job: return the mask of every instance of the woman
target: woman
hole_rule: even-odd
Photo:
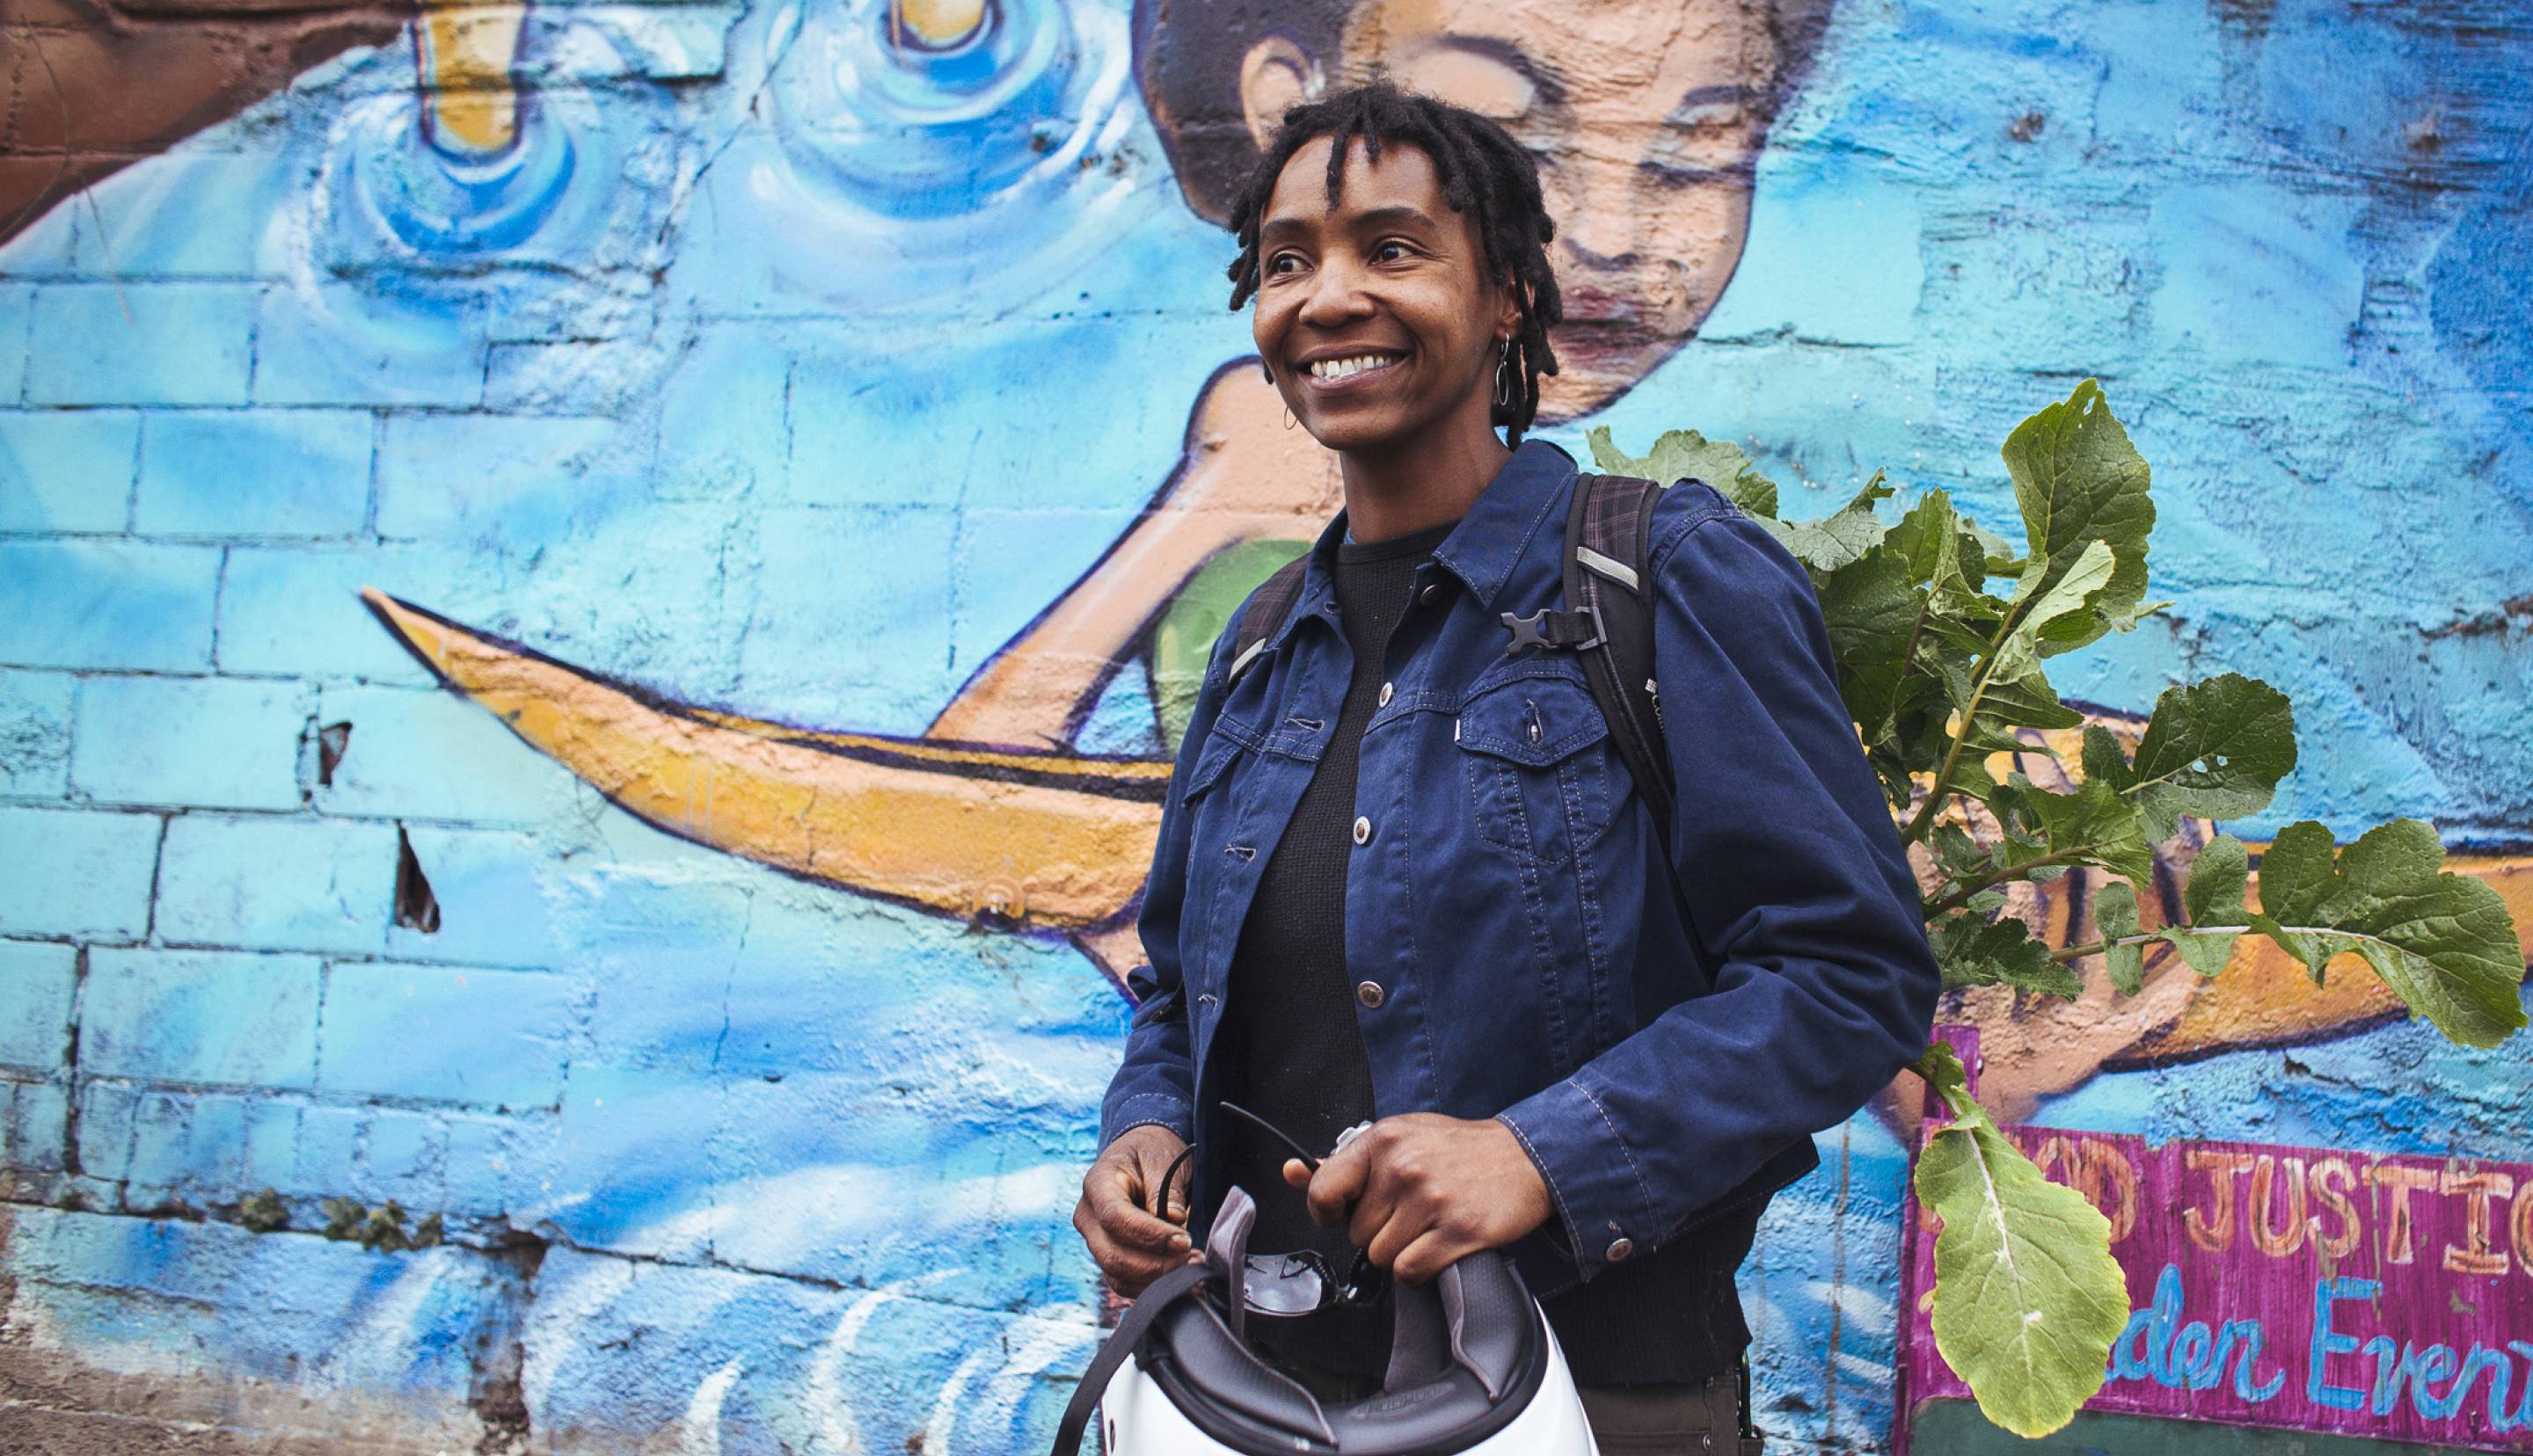
[[[1376,83],[1289,111],[1235,207],[1234,307],[1249,301],[1262,367],[1300,428],[1336,456],[1345,503],[1317,538],[1292,611],[1234,675],[1238,616],[1215,643],[1180,750],[1139,928],[1150,964],[1075,1221],[1109,1279],[1130,1294],[1183,1259],[1230,1186],[1258,1197],[1255,1250],[1316,1249],[1342,1268],[1357,1247],[1400,1281],[1423,1281],[1467,1252],[1505,1246],[1548,1310],[1606,1451],[1704,1450],[1732,1433],[1736,1367],[1748,1339],[1732,1278],[1771,1193],[1817,1164],[1808,1134],[1846,1118],[1923,1048],[1938,983],[1901,846],[1839,699],[1818,611],[1800,566],[1711,489],[1683,484],[1661,495],[1648,540],[1659,693],[1678,786],[1671,844],[1661,845],[1570,653],[1506,654],[1502,616],[1555,606],[1571,459],[1521,435],[1536,411],[1561,305],[1535,163],[1500,127],[1470,111]],[[1259,1338],[1300,1377],[1332,1393],[1378,1377],[1387,1311],[1334,1307]],[[1248,1106],[1321,1153],[1357,1122],[1371,1127],[1310,1171],[1218,1108]],[[1193,1138],[1192,1178],[1160,1187]]]

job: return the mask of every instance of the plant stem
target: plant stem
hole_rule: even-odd
[[[2070,947],[2051,953],[2051,961],[2066,962],[2101,954],[2114,947],[2148,943],[2164,938],[2168,935],[2237,935],[2250,933],[2250,926],[2191,926],[2187,927],[2169,927],[2155,931],[2100,940],[2080,946]],[[2291,932],[2304,931],[2303,927],[2289,927]]]
[[[1977,709],[2017,622],[2032,601],[2027,599],[2014,605],[2000,622],[1998,632],[1988,645],[1987,653],[1967,704],[1960,712],[1960,724],[1923,803],[1902,832],[1903,844],[1919,842],[1928,831],[1939,805],[1950,790],[1951,781],[1968,740],[1974,730]]]
[[[1926,906],[1926,918],[1931,920],[1966,903],[1971,899],[1985,890],[2005,881],[2021,877],[2032,870],[2069,862],[2083,856],[2086,849],[2079,847],[2054,852],[1993,872],[1973,880],[1959,883]]]

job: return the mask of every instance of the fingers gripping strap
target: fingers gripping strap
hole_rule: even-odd
[[[1202,1286],[1212,1272],[1207,1264],[1189,1263],[1158,1278],[1140,1295],[1094,1356],[1060,1420],[1051,1456],[1078,1456],[1086,1429],[1112,1377],[1134,1352],[1150,1326],[1168,1307]]]

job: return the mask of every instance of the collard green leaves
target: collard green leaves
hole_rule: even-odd
[[[2105,1380],[2108,1352],[2130,1316],[2124,1276],[2109,1251],[2109,1222],[2081,1193],[2046,1180],[1969,1094],[1961,1064],[1949,1045],[1938,1040],[1916,1067],[1943,1098],[1954,1120],[1930,1136],[1919,1157],[1914,1186],[1921,1202],[1943,1219],[1934,1253],[1933,1331],[1941,1355],[1968,1384],[1986,1418],[2026,1437],[2043,1436],[2065,1426]]]
[[[2022,990],[2073,999],[2082,993],[2082,981],[2072,969],[2052,960],[2048,946],[2032,938],[2024,921],[2009,914],[1988,920],[1988,906],[1975,905],[1933,922],[1928,931],[1946,989],[1992,984],[2012,985]]]
[[[1694,429],[1664,433],[1646,456],[1631,456],[1616,448],[1607,426],[1587,431],[1587,444],[1600,472],[1654,481],[1668,486],[1683,478],[1704,481],[1750,515],[1774,523],[1778,508],[1778,489],[1770,479],[1757,473],[1741,448],[1730,440],[1710,440]]]
[[[2089,731],[2082,760],[2088,777],[2112,781],[2144,813],[2146,838],[2156,843],[2175,835],[2182,817],[2234,818],[2266,809],[2277,785],[2297,763],[2293,711],[2288,698],[2268,684],[2234,672],[2166,690],[2158,698],[2133,765],[2124,759],[2107,732]]]
[[[1685,430],[1666,434],[1643,458],[1620,453],[1604,429],[1589,437],[1600,469],[1661,480],[1704,479],[1760,521],[1812,578],[1848,711],[1909,842],[1925,841],[1935,882],[1925,899],[1929,938],[1948,989],[1991,985],[2073,999],[2085,985],[2074,967],[2097,955],[2120,993],[2142,989],[2146,947],[2163,940],[2202,977],[2220,973],[2242,934],[2267,934],[2304,961],[2317,981],[2334,955],[2356,953],[2410,1006],[2457,1042],[2490,1047],[2523,1024],[2521,953],[2503,901],[2488,886],[2445,872],[2435,830],[2407,819],[2370,831],[2341,853],[2319,823],[2290,826],[2264,855],[2259,911],[2245,907],[2251,860],[2242,841],[2219,835],[2199,852],[2182,897],[2185,922],[2146,931],[2139,890],[2156,886],[2150,846],[2171,840],[2189,819],[2231,819],[2263,811],[2297,761],[2292,706],[2281,692],[2234,672],[2162,692],[2132,758],[2107,728],[2087,727],[2071,786],[2042,787],[2022,772],[1991,775],[1991,754],[2056,756],[2038,734],[2084,724],[2047,678],[2049,661],[2147,615],[2150,472],[2092,379],[2017,427],[2001,450],[2026,532],[2022,551],[1968,519],[1944,490],[1926,490],[1888,526],[1877,508],[1895,494],[1878,475],[1841,509],[1815,521],[1778,521],[1778,492],[1738,447]],[[1967,1094],[1959,1063],[1940,1041],[1917,1066],[1956,1116],[1925,1144],[1915,1176],[1919,1197],[1945,1220],[1935,1252],[1937,1344],[1993,1422],[2031,1437],[2059,1428],[2096,1388],[2129,1306],[2104,1220],[2080,1194],[2046,1182]],[[2094,944],[2055,949],[2007,908],[2012,881],[2047,882],[2077,866],[2093,869]],[[1974,839],[1952,806],[1982,801]]]
[[[2064,401],[2046,407],[2016,428],[2002,448],[2026,526],[2029,559],[2019,594],[2048,594],[2097,544],[2112,553],[2115,564],[2093,605],[2096,614],[2081,631],[2070,625],[2049,639],[2053,652],[2084,645],[2112,627],[2129,628],[2145,611],[2148,537],[2155,520],[2148,466],[2110,410],[2097,382],[2087,379]]]
[[[2405,818],[2369,830],[2333,860],[2334,837],[2313,820],[2290,825],[2271,844],[2261,862],[2261,910],[2249,923],[2302,960],[2318,985],[2331,958],[2353,950],[2412,1008],[2458,1044],[2493,1047],[2527,1022],[2519,995],[2525,962],[2504,900],[2489,885],[2442,871],[2445,850],[2432,825]]]

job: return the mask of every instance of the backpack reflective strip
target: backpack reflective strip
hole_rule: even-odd
[[[1229,670],[1229,680],[1235,680],[1250,663],[1255,658],[1264,650],[1266,642],[1263,638],[1246,648],[1235,660]]]
[[[1587,568],[1623,586],[1631,592],[1638,590],[1639,576],[1632,567],[1578,543],[1574,550],[1577,562]]]

